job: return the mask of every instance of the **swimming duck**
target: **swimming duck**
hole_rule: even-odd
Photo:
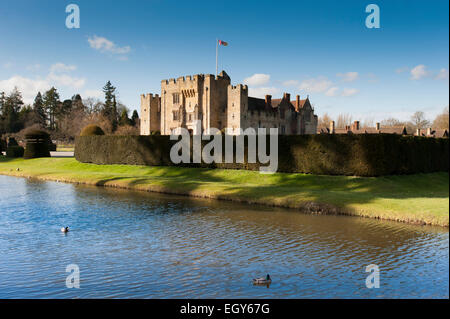
[[[62,229],[61,227],[61,232],[65,233],[69,232],[69,227],[63,227]]]
[[[269,274],[267,274],[267,275],[264,279],[264,277],[253,279],[253,283],[256,284],[270,284],[271,282],[271,278]]]

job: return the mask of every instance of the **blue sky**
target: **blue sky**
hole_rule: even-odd
[[[215,72],[215,38],[227,41],[229,46],[220,48],[219,69],[225,69],[234,83],[248,83],[253,97],[271,93],[275,99],[285,93],[309,95],[318,115],[346,113],[352,114],[354,119],[378,121],[391,116],[406,120],[416,110],[424,110],[431,120],[448,105],[449,17],[449,1],[373,1],[166,1],[60,1],[16,1],[0,6],[0,90],[8,91],[17,84],[28,103],[38,91],[55,85],[65,99],[78,92],[84,97],[101,97],[101,88],[108,79],[117,87],[119,99],[131,109],[139,109],[140,93],[160,93],[160,80],[186,75]],[[65,25],[67,14],[64,9],[72,2],[80,7],[81,24],[79,29],[68,29]],[[365,27],[366,5],[376,3],[380,9],[380,29],[369,29]]]

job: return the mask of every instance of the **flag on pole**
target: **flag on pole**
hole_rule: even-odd
[[[228,44],[228,43],[222,40],[219,40],[219,45],[227,46]]]

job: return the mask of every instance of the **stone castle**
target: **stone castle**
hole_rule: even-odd
[[[248,96],[248,86],[240,84],[233,86],[229,76],[223,70],[217,77],[210,74],[200,74],[161,81],[161,96],[151,94],[141,95],[141,120],[140,131],[141,135],[149,135],[153,132],[159,131],[163,135],[169,135],[179,127],[187,128],[192,134],[199,134],[203,132],[196,132],[195,122],[200,119],[202,131],[208,132],[208,128],[216,128],[220,130],[227,128],[230,134],[239,134],[240,129],[244,130],[248,128],[278,128],[278,133],[285,135],[316,134],[318,120],[308,98],[301,100],[299,94],[292,102],[288,93],[284,93],[282,99],[272,99],[271,95],[267,95],[262,99]]]

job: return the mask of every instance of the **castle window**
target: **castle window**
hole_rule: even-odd
[[[180,103],[180,94],[178,93],[174,93],[173,96],[173,103],[176,104]]]
[[[192,121],[192,114],[189,114],[188,118],[190,118],[187,120]]]
[[[179,111],[173,111],[173,120],[179,120]]]

